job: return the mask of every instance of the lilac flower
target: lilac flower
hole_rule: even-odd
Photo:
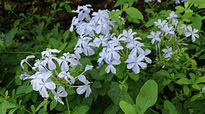
[[[178,17],[175,13],[173,10],[169,15],[170,16],[166,18],[168,19],[171,20],[169,19],[173,19],[177,17]]]
[[[137,75],[140,71],[139,65],[140,67],[141,65],[142,70],[143,69],[147,67],[146,63],[142,62],[145,56],[143,55],[139,55],[138,57],[135,55],[129,55],[127,61],[126,59],[125,63],[128,63],[127,66],[128,69],[132,69]]]
[[[67,72],[63,71],[59,73],[58,76],[59,78],[63,78],[70,84],[74,84],[75,82],[75,78],[71,76],[69,72],[65,73]]]
[[[168,47],[162,50],[164,52],[163,57],[166,58],[171,58],[172,53],[173,55],[172,48],[173,47],[166,46]]]
[[[54,95],[54,99],[58,102],[64,105],[64,102],[59,98],[62,97],[66,97],[68,95],[67,92],[66,92],[64,87],[60,86],[59,86],[57,90],[57,91],[56,93],[53,89],[52,92]]]
[[[85,76],[81,74],[81,75],[78,76],[79,81],[80,81],[86,85],[77,86],[78,88],[76,90],[77,93],[81,95],[81,94],[85,93],[85,98],[89,97],[90,93],[91,93],[91,89],[89,84],[91,83],[86,79],[86,77]]]
[[[155,41],[161,42],[159,41],[161,41],[160,37],[161,33],[160,31],[154,32],[152,31],[150,35],[146,36],[149,38],[152,38],[152,43],[153,45]]]
[[[23,64],[25,63],[28,64],[32,69],[32,67],[28,62],[27,63],[28,59],[35,58],[35,56],[33,55],[29,55],[31,56],[27,56],[26,59],[21,60],[20,66],[24,69],[24,68]]]
[[[116,70],[114,66],[112,65],[118,65],[122,62],[115,60],[111,61],[113,62],[107,61],[105,62],[109,64],[105,69],[106,73],[109,73],[110,71],[114,74],[116,74]]]
[[[192,27],[190,25],[186,28],[190,31],[188,33],[188,30],[185,34],[186,37],[192,36],[192,42],[196,41],[195,40],[195,38],[199,38],[199,35],[195,33],[199,32],[198,31],[197,29],[192,29]]]

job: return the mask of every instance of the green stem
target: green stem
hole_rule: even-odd
[[[67,111],[67,114],[71,114],[69,106],[67,97],[66,98]]]

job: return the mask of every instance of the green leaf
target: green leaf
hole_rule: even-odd
[[[196,83],[203,83],[201,82],[205,83],[205,76],[201,77],[199,77],[196,81]]]
[[[166,100],[164,103],[164,114],[177,114],[177,111],[175,107],[170,101]]]
[[[112,18],[110,19],[119,23],[120,19],[119,16],[121,15],[122,11],[112,11],[109,13],[109,17]]]
[[[6,114],[7,110],[12,108],[16,108],[16,105],[5,100],[2,102],[1,101],[0,108],[0,114]]]
[[[132,73],[128,73],[129,77],[135,81],[138,81],[139,79],[139,74],[135,74],[133,71]]]
[[[116,67],[116,76],[120,79],[122,79],[125,74],[126,70],[126,64],[122,63]]]
[[[180,85],[185,84],[186,85],[191,84],[191,81],[189,79],[185,78],[182,78],[176,81],[176,83]]]
[[[8,114],[14,114],[14,112],[18,109],[20,108],[17,107],[12,109],[11,109]]]
[[[201,59],[205,59],[205,54],[204,54],[199,57],[200,61]]]
[[[133,105],[130,104],[125,101],[120,101],[120,107],[123,111],[125,114],[136,114],[135,110],[133,106]]]
[[[73,113],[71,114],[86,114],[88,112],[89,108],[89,106],[85,105],[86,106],[81,106],[75,109]]]
[[[128,7],[130,8],[125,9],[125,11],[128,15],[129,16],[134,19],[138,19],[143,20],[144,18],[141,12],[137,9],[133,7]]]
[[[18,32],[18,28],[12,28],[5,36],[5,44],[6,46],[10,46],[14,37],[17,33]]]
[[[191,102],[192,102],[196,100],[202,96],[202,94],[197,94],[193,96],[192,95]]]
[[[117,0],[117,1],[114,6],[115,7],[117,7],[124,4],[125,2],[126,4],[126,0]]]
[[[183,85],[183,90],[185,95],[188,96],[190,92],[190,91],[189,87],[185,85],[184,87]]]
[[[104,114],[116,114],[118,112],[119,108],[119,106],[114,104],[112,104],[108,106],[103,113]]]
[[[63,39],[65,43],[66,41],[69,37],[70,33],[70,30],[66,30],[63,35]]]
[[[149,80],[146,82],[145,83],[140,90],[140,91],[136,99],[136,111],[141,114],[143,114],[147,109],[155,104],[157,100],[158,94],[158,87],[157,83],[153,80]]]
[[[196,15],[191,18],[192,22],[193,29],[194,28],[195,28],[199,30],[201,29],[202,23],[202,17],[201,16],[196,14]]]
[[[50,110],[52,110],[56,107],[57,103],[56,100],[53,99],[51,103],[50,104]]]

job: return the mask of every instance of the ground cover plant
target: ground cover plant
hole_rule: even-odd
[[[35,113],[42,114],[58,113],[65,114],[124,114],[161,114],[201,114],[205,113],[205,42],[204,26],[205,14],[205,0],[199,0],[109,0],[102,2],[97,0],[89,1],[74,1],[70,0],[58,1],[37,1],[29,2],[21,1],[22,5],[31,3],[31,8],[24,11],[17,11],[18,5],[11,0],[0,2],[1,15],[3,14],[0,19],[8,19],[12,23],[1,22],[0,27],[0,69],[1,73],[0,80],[0,113],[19,114]],[[48,8],[41,7],[41,4],[48,6]]]

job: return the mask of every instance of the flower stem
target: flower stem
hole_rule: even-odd
[[[67,111],[67,114],[71,114],[69,106],[67,97],[66,98]]]

